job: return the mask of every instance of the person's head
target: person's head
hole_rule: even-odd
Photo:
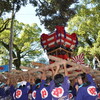
[[[23,88],[22,84],[21,86],[20,84],[19,88]]]
[[[84,83],[88,82],[88,80],[85,73],[81,74],[80,73],[77,77],[78,84],[80,85]]]
[[[51,77],[47,77],[46,79],[45,86],[49,86],[50,85],[50,81],[53,79]]]
[[[41,79],[40,80],[39,78],[35,80],[36,89],[40,87]]]
[[[58,87],[63,83],[64,79],[63,75],[62,74],[58,74],[54,76],[55,87]]]

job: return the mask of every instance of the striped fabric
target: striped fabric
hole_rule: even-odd
[[[82,52],[80,55],[73,57],[72,56],[72,61],[75,63],[82,65],[85,65],[84,58],[84,54]]]
[[[70,34],[66,33],[65,33],[64,29],[62,28],[60,29],[63,29],[63,30],[56,29],[60,31],[55,32],[52,34],[42,34],[41,37],[41,43],[44,49],[48,49],[48,47],[51,48],[53,48],[57,46],[58,44],[59,46],[63,45],[63,46],[68,48],[72,50],[76,48],[75,47],[77,44],[77,37],[75,33]]]

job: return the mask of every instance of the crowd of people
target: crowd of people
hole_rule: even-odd
[[[47,77],[46,76],[46,70],[44,69],[40,70],[41,74],[41,78],[39,79],[40,78],[34,79],[33,77],[32,83],[28,83],[30,82],[24,80],[20,82],[18,82],[16,86],[12,84],[9,83],[9,82],[9,78],[7,83],[0,82],[0,100],[100,100],[99,98],[99,94],[100,90],[97,86],[92,77],[89,73],[89,70],[85,70],[81,68],[81,69],[83,72],[83,73],[78,75],[71,81],[74,81],[73,85],[69,80],[68,76],[68,72],[65,64],[63,65],[64,73],[64,74],[59,73],[59,71],[61,67],[58,64],[55,69],[53,68],[51,68],[52,74],[52,78],[51,76]]]

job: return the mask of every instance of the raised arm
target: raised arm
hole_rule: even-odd
[[[10,85],[10,78],[7,78],[6,84],[9,85]]]
[[[54,74],[55,72],[53,67],[51,67],[52,75],[53,80],[54,78]]]
[[[82,68],[81,69],[85,74],[86,72],[86,76],[88,80],[88,81],[94,84],[96,83],[94,82],[92,76],[90,75],[91,67],[89,66],[88,65],[86,69]]]
[[[82,65],[80,68],[80,70],[85,73],[88,74],[90,74],[91,68],[88,64],[88,67],[87,65],[84,69]]]
[[[42,71],[41,69],[42,75],[42,80],[46,80],[46,72],[44,68]]]
[[[66,64],[64,64],[64,70],[65,76],[68,76],[68,70],[67,72]]]
[[[10,85],[10,74],[8,72],[7,77],[7,79],[6,84],[9,85]]]
[[[28,82],[31,82],[31,73],[30,72],[26,72],[28,73],[28,79],[29,77]]]
[[[70,86],[70,82],[68,78],[68,72],[66,67],[66,63],[63,63],[64,69],[64,74],[65,72],[64,79],[64,83],[65,87],[69,90]]]
[[[53,67],[51,67],[52,75],[53,76],[55,72]]]
[[[61,65],[57,65],[56,67],[56,71],[55,71],[53,76],[56,76],[54,75],[58,74],[60,66]]]

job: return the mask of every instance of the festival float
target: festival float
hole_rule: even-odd
[[[83,64],[84,66],[84,54],[81,54],[78,56],[73,57],[73,53],[76,48],[78,44],[78,40],[77,35],[76,33],[68,34],[70,33],[66,32],[63,26],[56,26],[56,31],[54,33],[50,34],[42,34],[41,37],[41,44],[45,52],[46,50],[47,52],[48,57],[50,55],[51,55],[55,57],[62,58],[60,59],[68,60],[70,59],[74,62],[79,64]],[[54,60],[49,59],[50,64],[54,63]],[[68,68],[71,67],[73,66],[70,66],[68,63],[66,67]],[[75,71],[79,71],[81,70],[77,70]]]
[[[74,33],[70,34],[66,32],[63,26],[56,26],[56,31],[54,33],[50,34],[42,34],[41,37],[41,44],[43,48],[43,49],[47,51],[47,55],[52,55],[56,57],[63,58],[61,59],[65,59],[68,60],[66,59],[71,58],[73,52],[77,46],[78,42],[78,41],[76,33]]]
[[[30,67],[20,66],[21,69],[25,69],[28,70],[24,72],[21,70],[16,70],[14,69],[9,72],[6,72],[0,75],[0,80],[5,82],[8,77],[12,83],[13,81],[13,84],[16,84],[19,80],[23,79],[28,80],[30,76],[32,79],[29,80],[31,80],[35,77],[41,76],[41,73],[38,72],[44,69],[45,69],[49,75],[53,75],[52,74],[50,70],[51,67],[55,69],[55,66],[61,66],[61,68],[59,72],[63,74],[64,72],[63,66],[61,65],[66,64],[67,69],[68,73],[68,76],[71,82],[78,74],[83,73],[80,69],[80,68],[85,69],[87,69],[86,64],[84,62],[84,54],[81,54],[76,56],[75,57],[74,52],[78,44],[78,38],[76,33],[74,33],[70,34],[66,32],[63,26],[56,26],[56,31],[50,34],[44,34],[44,32],[41,36],[41,44],[43,48],[47,53],[49,60],[50,63],[49,64],[45,64],[36,62],[31,62],[32,65],[37,66],[39,67],[37,68],[33,67],[35,68]],[[95,81],[97,85],[99,84],[100,86],[100,71],[96,70],[94,70],[91,68],[90,72],[92,76],[93,76]],[[63,62],[64,60],[64,63]]]
[[[55,61],[61,62],[62,60],[66,60],[67,62],[66,68],[67,67],[69,71],[68,73],[69,73],[70,80],[71,78],[74,79],[71,77],[74,77],[79,74],[83,72],[80,69],[79,71],[79,66],[85,68],[86,68],[86,65],[84,61],[84,54],[82,53],[79,55],[75,56],[74,53],[75,50],[78,44],[78,38],[76,33],[68,34],[70,33],[66,32],[63,26],[56,26],[56,28],[54,29],[56,29],[53,33],[49,34],[47,34],[43,33],[41,36],[41,44],[44,50],[45,51],[46,51],[48,56],[50,65],[52,66],[53,65],[54,67],[54,64],[52,64],[57,62]],[[99,71],[91,69],[91,72],[95,78],[96,81],[100,80],[97,76],[98,75],[99,77],[99,74],[100,76]],[[34,62],[33,64],[35,64]]]

